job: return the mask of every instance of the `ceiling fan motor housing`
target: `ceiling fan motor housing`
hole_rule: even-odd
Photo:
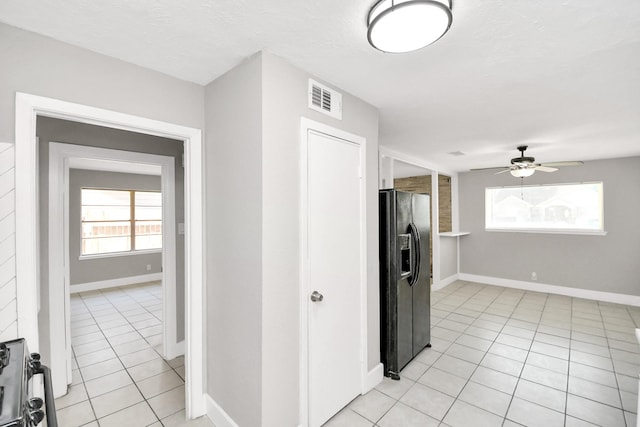
[[[535,162],[535,158],[533,157],[518,157],[516,158],[512,158],[511,160],[511,164],[532,164]]]

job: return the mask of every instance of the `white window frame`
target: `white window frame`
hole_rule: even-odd
[[[591,182],[565,183],[538,184],[523,186],[511,186],[485,187],[485,210],[484,208],[485,217],[484,221],[485,227],[485,231],[490,232],[524,233],[547,234],[582,235],[605,236],[607,233],[604,228],[605,224],[604,211],[604,181],[595,181]],[[491,217],[489,190],[511,188],[539,187],[556,186],[589,185],[598,184],[602,186],[600,206],[601,229],[597,230],[574,228],[537,228],[515,227],[502,227],[488,226],[490,215]]]

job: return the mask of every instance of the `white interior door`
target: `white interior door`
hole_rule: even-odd
[[[360,393],[361,367],[361,323],[362,237],[360,167],[360,145],[309,130],[307,151],[308,169],[307,193],[308,201],[307,278],[309,382],[309,427],[319,427]],[[323,296],[321,301],[311,301],[314,291]]]

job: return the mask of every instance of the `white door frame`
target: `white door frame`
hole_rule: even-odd
[[[366,164],[366,138],[343,131],[324,124],[301,117],[300,144],[300,245],[299,249],[301,266],[300,271],[300,357],[300,423],[302,427],[308,426],[309,420],[309,357],[308,348],[309,340],[308,285],[309,263],[306,255],[308,244],[308,218],[306,214],[308,207],[308,131],[315,131],[329,136],[347,141],[360,147],[360,190],[361,198],[360,202],[361,224],[360,232],[361,238],[360,247],[361,251],[360,316],[361,391],[364,395],[370,388],[367,380],[368,370],[367,337],[367,242],[366,233],[367,229]]]
[[[185,361],[187,383],[185,389],[187,418],[195,418],[205,414],[204,317],[204,285],[205,281],[203,236],[205,232],[204,228],[203,181],[202,167],[203,151],[201,130],[108,110],[17,92],[16,97],[15,184],[16,208],[16,263],[18,335],[27,339],[32,351],[38,351],[39,343],[38,321],[37,272],[39,264],[37,222],[38,205],[37,182],[37,155],[36,122],[37,116],[45,116],[175,139],[184,141],[185,191]]]
[[[54,142],[49,142],[49,252],[49,326],[51,343],[58,343],[50,348],[50,368],[58,374],[65,365],[67,376],[53,375],[54,396],[58,397],[66,394],[67,384],[72,383],[70,318],[69,205],[69,170],[72,162],[89,163],[102,166],[100,170],[109,170],[109,163],[112,171],[117,164],[119,170],[127,169],[140,173],[154,165],[161,178],[163,217],[162,279],[163,299],[163,335],[162,352],[164,357],[170,360],[184,353],[184,342],[177,343],[176,314],[176,248],[175,225],[175,174],[173,157]],[[57,311],[53,307],[64,307],[64,315],[51,315]]]

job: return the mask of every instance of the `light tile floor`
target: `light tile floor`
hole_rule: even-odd
[[[73,382],[69,389],[68,394],[55,400],[59,427],[163,426],[168,427],[186,426],[195,427],[213,427],[212,423],[205,417],[185,423],[184,361],[182,357],[166,362],[160,355],[162,340],[162,290],[159,281],[145,284],[76,294],[71,295],[71,340],[73,352]]]
[[[640,356],[634,329],[640,325],[640,308],[542,293],[530,292],[464,282],[457,282],[432,293],[432,348],[422,351],[401,373],[401,381],[385,379],[373,390],[355,400],[327,423],[326,427],[411,427],[540,426],[544,427],[611,426],[631,427],[636,426]]]

